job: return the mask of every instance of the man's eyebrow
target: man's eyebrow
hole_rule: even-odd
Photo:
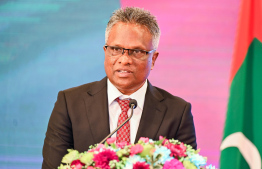
[[[141,46],[133,46],[127,49],[132,49],[143,50],[147,50],[145,49]]]
[[[132,46],[127,48],[120,44],[117,43],[113,45],[107,45],[110,46],[119,47],[127,49],[134,49],[143,50],[147,50],[141,46]]]
[[[113,45],[106,45],[109,46],[119,47],[123,48],[120,44],[117,44]]]

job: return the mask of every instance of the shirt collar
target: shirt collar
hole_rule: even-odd
[[[129,98],[134,99],[136,100],[139,108],[143,110],[143,108],[145,97],[146,92],[147,88],[147,83],[148,85],[147,78],[146,80],[142,87],[135,92],[130,95],[124,95],[111,83],[109,79],[107,79],[107,85],[108,101],[108,105],[111,105],[115,99],[119,97],[121,99]]]

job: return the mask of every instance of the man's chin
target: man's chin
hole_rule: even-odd
[[[126,95],[130,95],[135,92],[142,87],[144,83],[142,83],[139,85],[134,85],[134,83],[119,83],[114,86],[121,92],[121,93]]]
[[[126,95],[129,95],[135,92],[136,91],[136,87],[134,86],[130,83],[116,83],[115,86],[120,92]]]
[[[132,90],[133,88],[134,87],[130,84],[117,83],[115,86],[120,90]]]

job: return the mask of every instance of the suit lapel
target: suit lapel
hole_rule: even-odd
[[[162,123],[166,110],[166,106],[161,103],[161,101],[165,99],[164,98],[160,92],[154,87],[149,83],[148,82],[148,86],[145,98],[145,101],[141,119],[140,122],[137,134],[135,141],[136,142],[138,141],[140,137],[147,137],[151,138],[155,140],[159,138],[156,138],[157,133]]]
[[[95,82],[90,86],[90,90],[88,90],[84,97],[86,108],[86,113],[93,139],[94,144],[101,142],[110,132],[109,121],[108,105],[107,94],[107,79],[106,77],[99,82]],[[135,141],[136,143],[140,137],[148,137],[154,139],[159,139],[155,137],[162,123],[166,110],[166,106],[161,103],[164,98],[160,92],[148,82],[148,86],[145,98],[145,101],[141,119],[140,122]]]
[[[94,144],[101,142],[110,132],[109,123],[108,103],[107,96],[107,78],[105,78],[101,80],[101,81],[93,83],[89,90],[86,94],[84,98],[85,98],[86,112],[87,118],[90,125],[91,132],[93,137]]]

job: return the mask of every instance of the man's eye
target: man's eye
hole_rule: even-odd
[[[133,50],[134,53],[139,54],[143,52],[140,50]]]
[[[111,47],[112,50],[118,52],[122,50],[121,48],[117,47]]]

